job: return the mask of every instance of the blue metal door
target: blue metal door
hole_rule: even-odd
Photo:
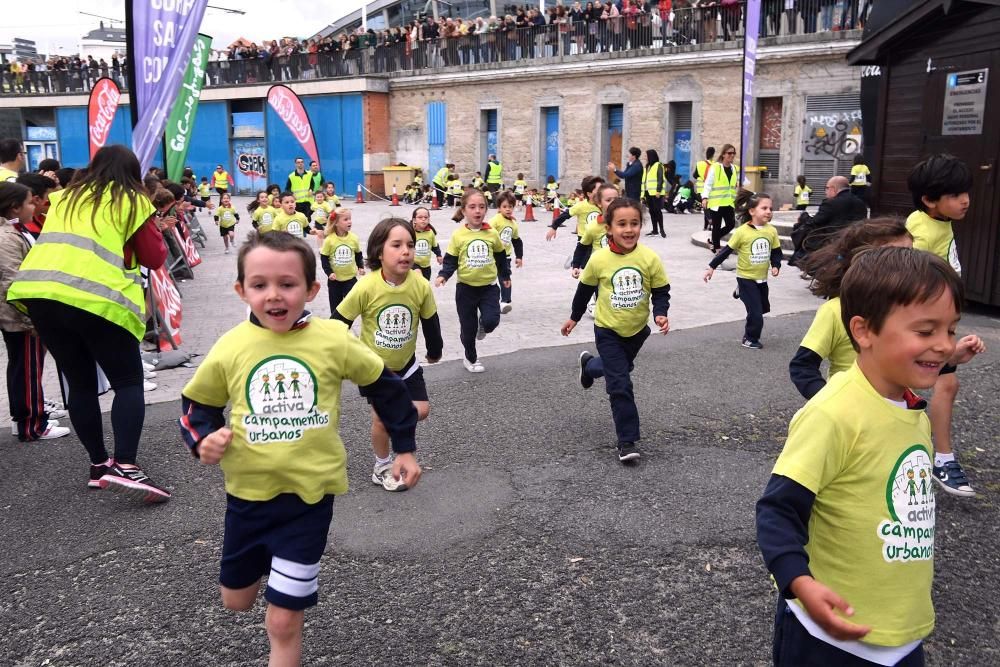
[[[498,155],[498,142],[497,137],[498,131],[497,114],[497,110],[486,110],[486,149],[487,155],[491,154]]]
[[[690,146],[691,140],[691,130],[687,129],[685,130],[674,130],[674,137],[673,158],[676,164],[676,173],[681,180],[682,185],[688,178],[692,171]]]
[[[545,126],[545,165],[544,174],[540,174],[546,182],[549,175],[559,180],[559,109],[555,107],[544,108]]]
[[[433,177],[445,164],[445,152],[447,131],[446,102],[430,102],[427,106],[428,165],[428,169],[426,182],[430,182]]]

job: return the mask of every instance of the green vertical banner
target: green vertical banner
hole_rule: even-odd
[[[199,33],[193,45],[192,51],[177,98],[168,119],[165,132],[167,176],[170,180],[179,181],[182,175],[201,92],[205,81],[205,71],[210,49],[212,38]]]

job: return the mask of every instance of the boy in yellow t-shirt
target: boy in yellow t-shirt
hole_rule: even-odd
[[[300,664],[304,610],[317,604],[320,561],[325,550],[335,496],[347,492],[346,451],[338,433],[341,385],[345,379],[358,384],[391,437],[396,456],[391,474],[412,488],[422,473],[414,455],[416,411],[401,379],[341,323],[311,317],[304,307],[319,292],[314,251],[301,239],[287,234],[253,234],[238,253],[236,292],[250,307],[252,316],[219,338],[182,392],[181,433],[192,454],[206,464],[220,464],[224,476],[227,502],[220,577],[222,602],[227,609],[246,611],[254,606],[262,577],[267,575],[265,624],[270,641],[270,664]],[[229,403],[233,407],[227,421],[224,411]]]
[[[963,301],[962,281],[942,259],[908,248],[886,246],[859,253],[844,276],[841,291],[842,320],[859,355],[851,369],[837,375],[793,417],[785,444],[757,508],[757,541],[780,594],[775,627],[775,665],[845,664],[844,651],[857,659],[850,664],[923,664],[922,640],[934,629],[934,613],[931,596],[934,567],[935,495],[929,476],[932,467],[930,426],[923,410],[925,403],[910,390],[930,388],[955,348],[954,334]]]
[[[296,202],[293,194],[287,191],[282,193],[279,200],[281,208],[275,216],[271,229],[272,232],[286,232],[294,236],[301,238],[306,236],[309,228],[308,220],[304,214],[296,210]]]
[[[650,334],[648,323],[651,305],[654,321],[661,334],[668,334],[669,281],[660,258],[653,250],[639,244],[642,222],[642,213],[637,202],[617,197],[606,210],[611,238],[608,247],[592,255],[580,279],[572,304],[571,316],[561,328],[562,335],[567,336],[573,331],[596,291],[597,299],[594,330],[598,356],[585,351],[579,357],[581,386],[588,390],[597,378],[604,377],[617,437],[618,459],[624,463],[636,461],[640,456],[636,444],[640,436],[638,411],[634,398],[631,374],[637,354]]]
[[[961,276],[961,265],[951,222],[964,219],[970,204],[970,193],[973,181],[968,167],[960,159],[947,155],[935,155],[915,165],[909,174],[907,182],[916,210],[907,217],[906,226],[913,237],[913,247],[936,255],[948,263]],[[959,388],[959,382],[952,366],[938,378],[930,403],[929,412],[935,444],[934,479],[945,492],[959,497],[970,497],[976,495],[964,470],[956,459],[952,448],[951,425],[954,404]]]
[[[870,184],[870,170],[868,166],[864,164],[864,156],[858,153],[854,158],[850,174],[850,185],[851,193],[862,200],[867,204]]]
[[[809,204],[810,197],[812,190],[808,185],[804,175],[798,175],[794,193],[796,203],[795,210],[805,211]]]
[[[490,219],[489,224],[498,234],[506,252],[506,261],[508,273],[511,273],[511,253],[515,255],[515,264],[517,268],[523,267],[523,243],[519,236],[519,230],[517,221],[514,217],[514,212],[516,201],[513,195],[508,191],[500,192],[497,198],[499,212]],[[508,314],[512,309],[512,289],[509,281],[506,287],[501,284],[500,291],[500,314]]]
[[[576,218],[575,234],[581,237],[587,225],[596,221],[601,214],[601,210],[596,203],[597,191],[598,187],[604,184],[604,179],[599,176],[589,176],[582,179],[581,187],[582,199],[569,208],[564,210],[550,225],[550,229],[546,233],[546,240],[550,241],[556,237],[558,228],[571,218]]]

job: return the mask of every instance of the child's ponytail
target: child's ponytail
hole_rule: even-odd
[[[750,222],[753,217],[749,214],[750,209],[756,208],[760,201],[764,199],[771,199],[769,194],[762,192],[756,193],[746,189],[740,189],[734,201],[734,206],[738,224],[744,224]]]
[[[814,295],[824,298],[834,298],[840,295],[842,280],[854,257],[862,250],[872,247],[882,246],[903,238],[913,239],[901,218],[882,217],[853,223],[840,230],[819,249],[809,254],[799,266],[803,272],[802,279],[811,280],[809,289]]]

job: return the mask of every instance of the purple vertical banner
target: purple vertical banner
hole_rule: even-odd
[[[743,185],[749,184],[746,168],[745,157],[749,153],[748,146],[752,135],[751,130],[753,115],[753,88],[757,51],[760,20],[760,0],[747,0],[746,5],[743,72],[742,107],[742,126],[740,148],[740,159],[739,166],[743,174]]]
[[[177,96],[207,4],[208,0],[125,0],[131,4],[131,23],[126,26],[132,37],[132,52],[128,54],[134,65],[134,80],[130,82],[131,103],[136,105],[138,120],[133,130],[133,149],[140,162],[143,173],[148,169],[162,137],[169,114]]]

